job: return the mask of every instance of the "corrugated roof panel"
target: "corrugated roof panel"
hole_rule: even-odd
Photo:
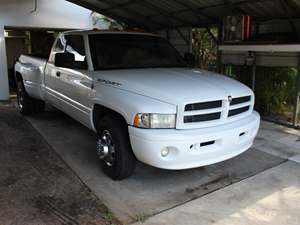
[[[157,11],[150,9],[148,9],[150,8],[140,4],[132,4],[126,7],[127,8],[134,11],[142,14],[147,17],[152,15],[156,15],[157,13]]]
[[[155,6],[156,7],[160,10],[164,11],[165,12],[171,12],[178,11],[184,9],[184,7],[180,4],[176,3],[181,1],[167,0],[145,0],[143,1],[147,4],[150,4]],[[145,3],[140,3],[140,4],[144,4]]]
[[[223,17],[226,16],[235,14],[237,14],[233,12],[233,8],[231,6],[223,5],[221,6],[220,6],[212,8],[207,8],[202,10],[202,12],[208,15],[212,15],[213,16],[217,19],[221,21],[222,21]]]
[[[246,11],[250,14],[256,17],[261,18],[266,18],[264,17],[271,18],[279,18],[288,17],[283,9],[282,5],[278,4],[280,2],[274,1],[271,2],[258,3],[250,4],[246,4],[241,7],[242,9]]]
[[[169,17],[161,15],[159,16],[153,17],[152,20],[162,24],[166,27],[171,27],[182,26],[183,24],[178,21],[173,19],[172,17]]]
[[[100,8],[104,8],[102,9],[110,7],[110,5],[102,1],[94,0],[86,0],[84,1],[78,1],[81,2],[84,4],[94,5],[95,7]]]
[[[195,15],[190,13],[191,12],[184,12],[176,14],[176,17],[180,18],[184,18],[184,20],[188,23],[193,24],[191,25],[199,24],[203,24],[209,22],[209,21],[206,17],[202,16],[199,13],[196,17]]]
[[[213,2],[213,6],[214,5],[224,4],[224,0],[213,0],[215,1],[207,0],[187,0],[183,1],[185,2],[191,6],[196,8],[194,9],[205,8],[211,6]]]
[[[251,15],[256,19],[264,20],[283,19],[288,20],[289,17],[300,18],[300,0],[287,0],[282,3],[278,0],[67,0],[69,1],[86,7],[118,20],[122,20],[129,25],[152,29],[180,26],[193,25],[203,25],[203,22],[207,24],[218,24],[226,15],[243,14]],[[285,3],[285,7],[281,4]]]

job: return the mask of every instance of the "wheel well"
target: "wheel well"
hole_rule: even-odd
[[[120,118],[123,123],[127,126],[127,122],[125,118],[119,113],[113,110],[98,104],[95,104],[93,110],[93,124],[96,129],[97,127],[97,122],[102,118],[107,115],[114,115]]]

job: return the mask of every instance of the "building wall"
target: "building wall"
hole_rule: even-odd
[[[0,5],[0,100],[7,100],[9,96],[7,69],[6,51],[4,33],[4,27],[14,27],[37,28],[45,28],[68,29],[88,29],[92,27],[91,16],[91,11],[71,3],[64,0],[38,0],[38,6],[37,11],[31,12],[34,8],[34,0],[1,0]]]

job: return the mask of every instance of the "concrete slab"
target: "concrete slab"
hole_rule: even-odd
[[[245,153],[240,156],[222,163],[197,169],[180,171],[170,171],[162,170],[147,166],[143,164],[139,164],[134,175],[130,179],[119,182],[112,181],[103,174],[94,152],[95,136],[92,132],[64,114],[56,110],[52,110],[40,115],[27,118],[46,140],[58,153],[65,161],[92,190],[122,221],[129,222],[165,211],[224,187],[282,163],[285,159],[273,156],[254,148]]]
[[[183,225],[196,225],[203,224],[208,225],[212,224],[217,225],[272,225],[300,225],[300,219],[300,164],[292,162],[287,162],[274,168],[268,170],[255,176],[234,184],[198,199],[176,208],[165,212],[150,218],[143,223],[137,223],[134,225]]]
[[[44,140],[40,135],[22,115],[14,108],[9,104],[4,104],[0,103],[0,208],[0,225],[55,225],[64,224],[73,225],[86,224],[93,225],[116,224],[121,224],[91,191],[66,164],[59,156]]]
[[[293,157],[292,156],[289,160],[299,163],[300,163],[300,154],[298,155],[297,155]]]
[[[286,159],[290,159],[299,154],[300,154],[300,131],[298,130],[286,127],[269,122],[262,121],[261,126],[256,139],[253,147],[261,151],[263,151],[273,155],[279,157]]]

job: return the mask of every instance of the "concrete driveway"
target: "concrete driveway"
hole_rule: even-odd
[[[196,169],[180,171],[169,171],[153,168],[140,163],[134,175],[129,179],[117,182],[109,179],[102,172],[94,150],[95,142],[95,135],[89,130],[59,111],[51,108],[44,114],[26,117],[33,126],[75,172],[80,178],[111,210],[121,220],[127,223],[132,223],[138,221],[145,221],[145,224],[224,224],[245,224],[260,221],[256,224],[273,224],[268,222],[278,210],[282,209],[285,216],[280,222],[286,221],[290,218],[294,221],[299,221],[300,216],[291,212],[299,211],[300,199],[300,187],[299,183],[300,167],[299,163],[288,161],[293,158],[296,162],[300,152],[299,131],[264,122],[253,148],[245,153],[233,159],[214,165]],[[259,202],[266,200],[273,210],[264,216],[264,209],[256,207],[266,207]],[[267,216],[265,220],[260,218]]]

